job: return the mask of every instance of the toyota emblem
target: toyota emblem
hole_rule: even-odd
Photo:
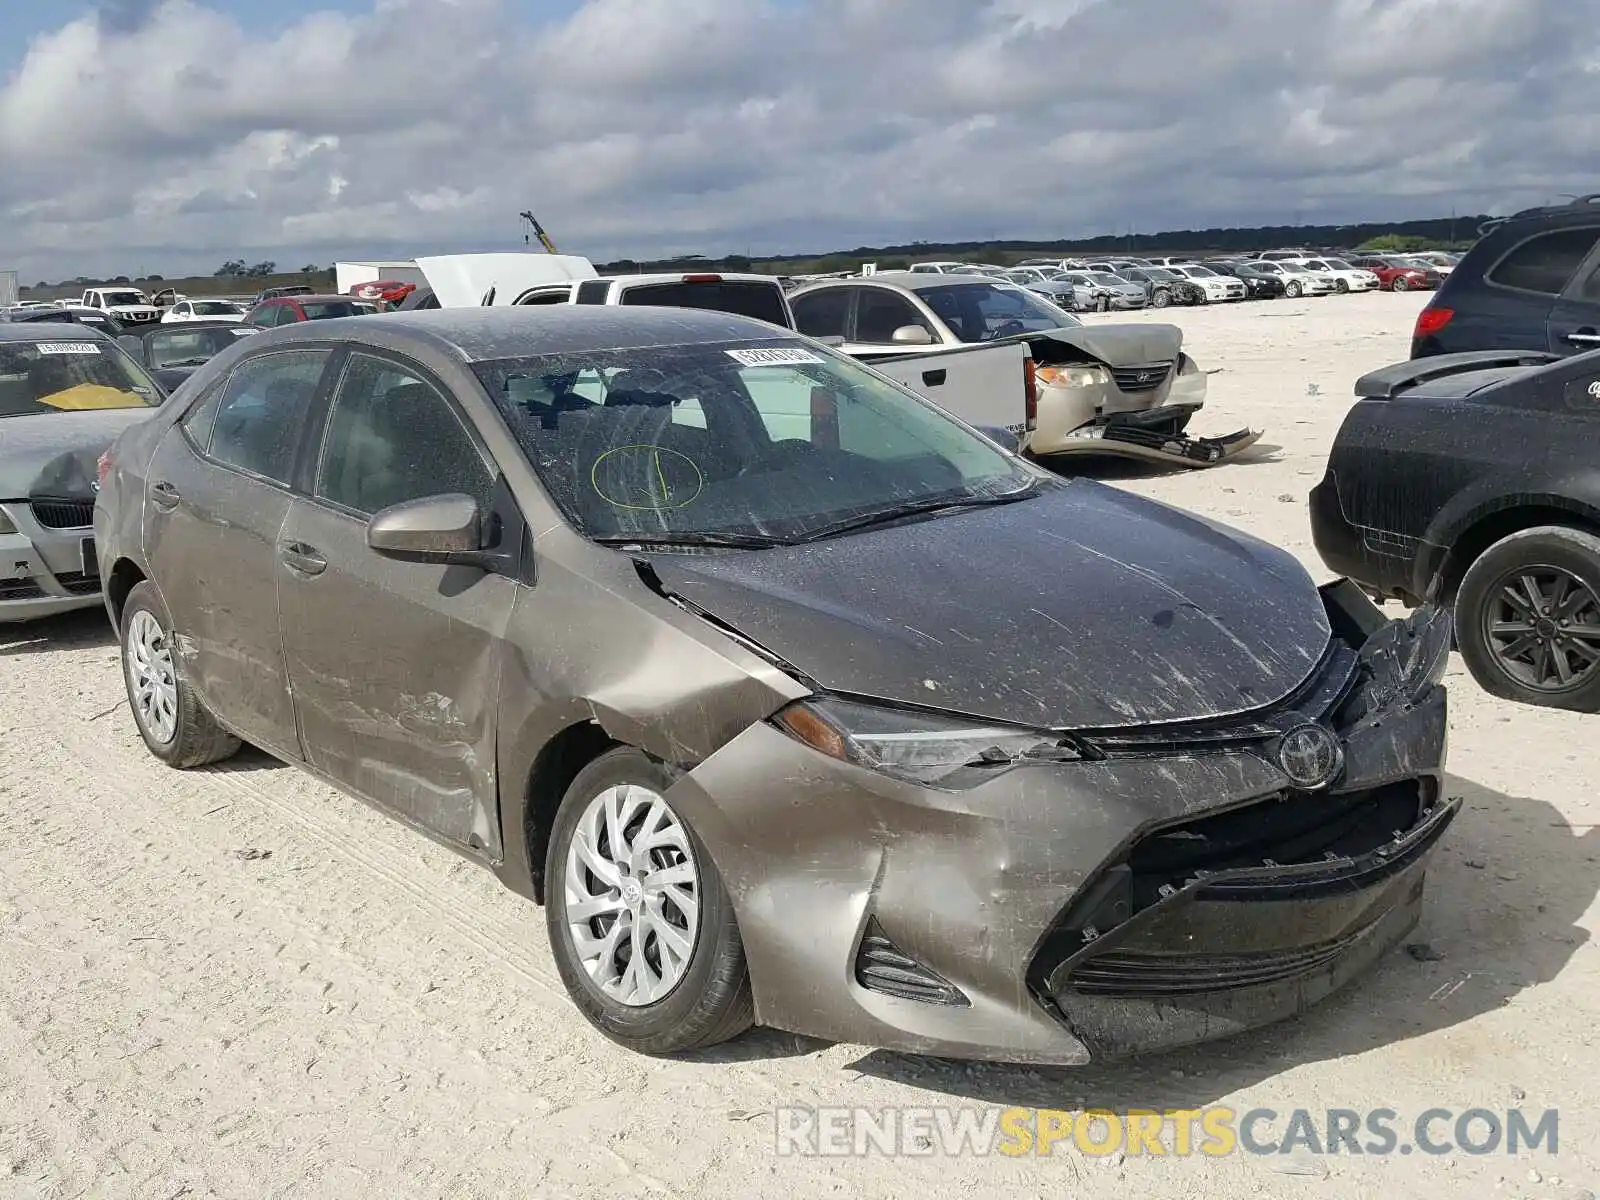
[[[1338,738],[1323,725],[1308,722],[1291,728],[1281,736],[1278,746],[1278,763],[1285,775],[1298,787],[1308,790],[1323,788],[1335,780],[1344,767],[1344,754]]]

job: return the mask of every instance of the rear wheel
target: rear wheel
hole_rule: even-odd
[[[1409,290],[1409,282],[1402,276],[1396,276],[1391,285],[1392,290],[1398,292],[1404,292]]]
[[[239,750],[241,742],[219,724],[185,680],[179,655],[175,652],[171,621],[153,584],[145,580],[131,590],[122,608],[121,653],[125,683],[136,726],[151,753],[171,766],[182,769],[204,765],[228,758]]]
[[[1600,537],[1568,527],[1548,526],[1517,532],[1494,544],[1470,565],[1462,580],[1455,602],[1458,647],[1473,677],[1491,694],[1527,704],[1586,712],[1600,712]]]
[[[602,755],[580,773],[565,794],[552,831],[546,863],[548,930],[555,961],[568,992],[584,1016],[609,1039],[637,1052],[659,1056],[703,1047],[731,1039],[753,1025],[753,1005],[742,942],[730,900],[708,851],[685,819],[663,798],[675,779],[666,767],[634,748],[622,747]]]

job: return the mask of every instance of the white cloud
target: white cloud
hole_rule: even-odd
[[[358,12],[326,10],[268,30],[245,26],[202,0],[106,0],[99,11],[33,41],[0,90],[0,260],[45,277],[154,265],[170,274],[238,257],[295,260],[521,245],[517,213],[531,205],[562,248],[602,258],[686,251],[798,250],[953,237],[1084,235],[1109,231],[1324,219],[1334,221],[1493,210],[1587,188],[1580,169],[1600,158],[1600,82],[1585,7],[1567,0],[760,0],[589,0],[555,25],[530,27],[517,0],[381,0]]]

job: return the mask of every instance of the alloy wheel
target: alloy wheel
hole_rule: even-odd
[[[1397,276],[1392,283],[1392,290],[1399,292],[1407,291],[1409,287],[1407,280],[1401,276]]]
[[[566,921],[576,955],[595,986],[611,1000],[631,1008],[654,1004],[669,995],[682,980],[692,958],[699,929],[702,891],[690,839],[682,822],[660,795],[644,786],[623,784],[605,789],[585,806],[568,848],[563,882]]]
[[[1484,638],[1497,666],[1514,681],[1532,690],[1547,693],[1565,692],[1582,686],[1600,671],[1600,596],[1581,579],[1560,567],[1535,565],[1509,572],[1491,589],[1482,614]]]
[[[162,745],[170,744],[176,736],[178,720],[177,708],[178,702],[175,668],[169,638],[154,615],[142,609],[132,614],[129,622],[124,655],[136,717],[149,736]]]

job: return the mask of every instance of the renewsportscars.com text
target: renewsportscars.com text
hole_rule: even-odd
[[[1057,1153],[1219,1157],[1241,1153],[1256,1155],[1487,1155],[1556,1154],[1558,1146],[1559,1111],[1430,1108],[1409,1117],[1389,1108],[1320,1110],[1255,1108],[1241,1111],[1220,1105],[1192,1110],[1071,1111],[1023,1108],[982,1111],[953,1107],[848,1108],[781,1107],[776,1110],[775,1147],[778,1155],[803,1156],[1019,1156]]]

